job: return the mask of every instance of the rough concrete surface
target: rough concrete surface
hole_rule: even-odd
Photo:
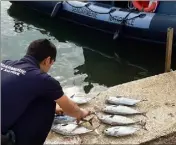
[[[106,91],[102,92],[94,99],[90,103],[81,107],[88,108],[92,110],[98,110],[102,109],[105,105],[105,99],[110,96],[125,96],[130,98],[141,99],[147,99],[148,101],[141,102],[134,107],[132,107],[136,109],[147,113],[147,117],[141,115],[129,116],[131,118],[145,121],[147,130],[142,129],[130,136],[122,137],[112,137],[103,135],[103,130],[110,126],[101,123],[101,125],[98,129],[99,135],[94,132],[87,134],[74,137],[63,137],[63,136],[51,133],[48,136],[46,143],[51,143],[52,140],[57,144],[63,144],[64,140],[66,141],[66,144],[107,144],[134,144],[149,143],[149,141],[175,132],[176,135],[176,70],[171,72],[162,74],[135,81],[127,83],[110,88]]]

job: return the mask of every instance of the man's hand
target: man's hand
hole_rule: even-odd
[[[86,110],[80,108],[79,106],[66,96],[63,96],[61,97],[57,100],[55,100],[56,102],[60,107],[61,108],[63,109],[64,114],[69,115],[69,116],[77,118],[78,122],[83,118],[90,114],[90,112]]]
[[[87,116],[90,115],[91,112],[87,110],[83,109],[79,109],[81,110],[81,115],[78,119],[77,117],[77,123],[81,122],[79,121],[81,120]]]
[[[60,107],[56,102],[56,108],[55,113],[59,115],[63,115],[63,111],[61,107],[60,109]]]

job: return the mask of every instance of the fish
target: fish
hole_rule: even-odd
[[[135,115],[139,114],[140,116],[140,114],[146,116],[146,113],[148,112],[140,112],[136,110],[126,106],[120,105],[116,106],[118,105],[107,105],[109,106],[104,106],[106,107],[102,109],[103,112],[112,114],[117,115]]]
[[[144,101],[148,101],[146,99],[140,100],[128,98],[119,96],[120,97],[110,97],[106,99],[106,103],[117,105],[122,105],[133,106],[140,102]]]
[[[77,125],[79,124],[72,123],[68,123],[70,124],[57,124],[52,126],[51,129],[52,131],[57,133],[60,134],[68,136],[78,135],[88,133],[93,131],[94,130],[90,130],[84,127]]]
[[[54,79],[59,80],[64,79],[64,77],[62,76],[57,76],[55,77],[54,78]]]
[[[142,126],[142,129],[147,130],[146,126],[146,122],[142,121],[143,120],[136,121],[130,118],[124,116],[118,115],[104,115],[96,114],[96,115],[101,122],[112,126],[117,126],[132,125],[134,124]]]
[[[87,129],[87,128],[82,126],[78,124],[72,123],[68,123],[70,124],[58,124],[52,125],[51,130],[52,131],[56,133],[68,136],[72,136],[77,135],[89,133],[94,131],[98,128],[97,127],[94,129]]]
[[[72,96],[76,94],[76,95],[79,94],[84,94],[82,92],[84,91],[78,86],[73,86],[71,87],[64,87],[63,90],[65,94],[65,95],[70,96]]]
[[[77,123],[77,119],[73,117],[66,115],[56,115],[54,119],[53,124],[64,124],[73,123]],[[94,116],[89,119],[88,120],[84,118],[81,119],[79,123],[80,125],[84,123],[84,122],[88,122],[92,127],[93,123],[92,124],[94,117]]]
[[[76,118],[66,115],[58,115],[54,117],[53,123],[56,124],[62,124],[66,123],[75,122],[76,120]]]
[[[90,101],[95,97],[90,98],[92,97],[85,97],[81,96],[81,97],[75,95],[71,95],[73,96],[70,96],[70,99],[74,102],[79,105],[88,103]]]
[[[105,135],[118,137],[123,136],[129,135],[133,134],[139,130],[141,128],[129,126],[114,126],[116,127],[111,127],[106,129],[103,131]]]
[[[100,121],[106,124],[113,125],[111,126],[118,125],[127,125],[132,124],[139,123],[139,121],[136,121],[127,117],[119,115],[100,115],[98,114],[97,116]]]

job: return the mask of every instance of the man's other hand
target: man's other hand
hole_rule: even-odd
[[[81,119],[82,119],[88,116],[88,114],[89,116],[91,112],[87,110],[81,108],[80,111],[81,109],[82,114],[79,119],[78,117],[77,119],[77,123],[79,123]]]
[[[64,111],[63,113],[62,107],[61,109],[60,107],[56,102],[56,108],[55,113],[59,115],[63,115]]]

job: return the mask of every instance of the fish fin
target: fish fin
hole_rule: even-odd
[[[146,122],[145,122],[141,120],[140,122],[139,120],[139,125],[140,125],[143,127],[141,128],[145,130],[148,131],[146,127]]]
[[[102,93],[100,91],[96,96],[98,96]]]
[[[91,100],[96,98],[96,94],[95,96],[91,97]],[[99,94],[100,94],[100,93],[99,92]]]
[[[143,116],[148,118],[147,113],[148,112],[143,112],[142,114]]]
[[[92,117],[88,120],[83,119],[81,120],[84,122],[80,123],[81,124],[85,122],[88,122],[92,127],[93,125],[92,121],[94,118],[94,116]]]
[[[109,102],[107,98],[105,101],[106,104],[109,104]]]
[[[144,101],[149,101],[146,99],[142,99],[141,102]]]
[[[115,96],[117,98],[121,98],[123,96],[117,96],[119,95]]]
[[[97,129],[99,128],[101,124],[100,124],[91,131],[94,131],[98,136],[100,134]]]
[[[93,129],[90,130],[90,132],[95,132],[98,136],[99,134],[99,133],[97,129],[98,128],[99,128],[101,124],[98,125],[98,126]],[[78,124],[78,127],[81,126],[82,122],[81,124]],[[88,122],[90,123],[89,120]],[[92,117],[91,119],[93,119]]]
[[[117,131],[114,131],[114,136],[118,136],[119,131],[115,130]]]
[[[114,116],[115,115],[110,115],[110,118],[113,118]]]
[[[62,126],[67,126],[69,124],[65,123],[67,124],[62,124]]]
[[[143,129],[147,131],[146,124],[146,122],[142,120],[139,121],[135,124],[142,126],[142,130]]]
[[[92,126],[93,126],[93,122],[92,124],[94,117],[94,116],[88,120],[89,124]]]
[[[100,134],[96,128],[95,130],[94,130],[97,135],[101,135]]]
[[[109,106],[115,107],[120,106],[125,106],[123,105],[117,105],[113,104]]]
[[[74,93],[72,96],[69,97],[72,98],[76,95]]]

